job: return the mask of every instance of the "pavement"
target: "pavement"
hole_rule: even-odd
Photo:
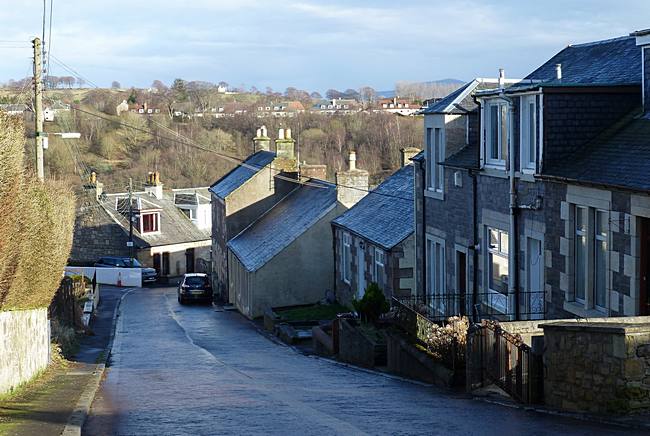
[[[12,395],[0,401],[0,435],[32,435],[37,436],[60,435],[66,427],[72,413],[77,406],[85,388],[97,374],[98,366],[97,362],[103,358],[112,328],[112,319],[116,304],[127,289],[101,285],[101,301],[95,317],[90,324],[94,334],[81,337],[77,354],[67,360],[58,360],[52,363],[45,373]]]
[[[276,434],[288,435],[375,434],[443,434],[548,435],[636,434],[634,430],[481,402],[456,393],[305,355],[260,335],[254,324],[235,312],[219,310],[212,306],[192,305],[182,306],[177,303],[175,288],[151,288],[132,291],[122,300],[110,362],[82,433],[89,435],[133,435]]]

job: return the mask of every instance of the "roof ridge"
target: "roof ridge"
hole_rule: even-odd
[[[636,37],[628,35],[617,37],[601,40],[588,42],[576,44],[568,44],[567,48],[568,47],[583,47],[594,46],[598,45],[603,44],[630,39],[634,39]]]

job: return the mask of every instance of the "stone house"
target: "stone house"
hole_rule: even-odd
[[[145,266],[155,268],[161,277],[173,277],[189,272],[209,270],[211,221],[210,216],[210,200],[207,187],[164,190],[157,173],[150,173],[145,184],[132,193],[131,207],[133,212],[133,255]],[[131,256],[131,249],[128,245],[129,223],[129,196],[128,192],[112,193],[104,192],[103,183],[95,181],[86,186],[94,191],[94,198],[81,207],[77,218],[70,263],[92,265],[100,256]]]
[[[212,208],[212,283],[215,294],[225,302],[234,303],[234,294],[229,291],[229,277],[227,243],[277,203],[294,188],[297,177],[297,163],[294,153],[295,140],[291,136],[291,131],[280,130],[280,134],[276,144],[276,152],[270,151],[270,139],[267,135],[266,127],[262,126],[253,140],[256,151],[243,162],[212,185],[210,189]]]
[[[415,159],[417,296],[441,317],[462,312],[503,319],[525,319],[639,315],[647,312],[647,290],[644,275],[648,249],[643,245],[650,208],[649,185],[642,181],[650,165],[647,111],[641,111],[643,72],[640,49],[648,43],[648,32],[640,32],[630,36],[568,46],[521,81],[506,81],[502,71],[498,80],[472,82],[425,110],[425,152]]]
[[[333,184],[309,178],[302,184],[296,184],[293,190],[253,223],[228,242],[229,293],[234,296],[233,302],[241,313],[252,319],[262,316],[265,310],[272,307],[287,306],[315,303],[325,298],[328,291],[333,290],[333,263],[331,221],[346,209],[337,200],[337,190]]]
[[[376,282],[389,300],[393,296],[410,296],[415,289],[414,269],[415,255],[413,183],[414,183],[413,164],[408,164],[393,174],[348,210],[332,222],[334,235],[335,269],[335,289],[337,300],[344,304],[348,304],[353,300],[362,298],[369,283]]]

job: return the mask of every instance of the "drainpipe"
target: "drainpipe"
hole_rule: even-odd
[[[470,170],[469,174],[472,179],[472,224],[473,228],[472,255],[473,265],[472,282],[472,295],[471,314],[474,318],[474,323],[480,323],[480,308],[478,298],[478,282],[479,248],[478,246],[479,242],[478,237],[479,233],[477,213],[478,209],[477,192],[477,176],[475,172]]]
[[[426,281],[427,277],[427,249],[426,226],[426,197],[423,189],[426,189],[426,165],[425,161],[419,161],[421,171],[420,171],[422,186],[422,234],[422,266],[421,270],[422,272],[423,300],[424,304],[427,304],[426,298],[427,290],[427,285]]]
[[[516,202],[515,156],[514,137],[514,103],[513,99],[505,95],[504,91],[502,88],[498,97],[508,103],[509,124],[508,159],[509,171],[508,175],[509,183],[509,207],[510,211],[509,222],[509,244],[508,248],[509,256],[508,305],[510,298],[514,298],[514,312],[516,321],[520,318],[519,295],[517,283],[518,277],[517,235],[516,224],[516,211],[517,207]]]

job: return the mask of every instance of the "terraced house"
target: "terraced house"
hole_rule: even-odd
[[[506,80],[502,70],[497,80],[474,80],[425,111],[425,152],[415,158],[417,297],[432,315],[441,317],[461,313],[504,319],[528,319],[640,315],[649,313],[647,276],[650,261],[650,185],[647,176],[650,165],[650,47],[649,30],[618,38],[568,46],[522,80]]]

